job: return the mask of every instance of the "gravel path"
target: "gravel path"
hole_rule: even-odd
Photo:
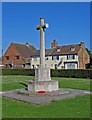
[[[88,94],[92,94],[92,90],[91,92],[86,90],[69,89],[67,87],[67,89],[62,88],[57,91],[49,92],[48,92],[45,94],[39,94],[35,92],[30,92],[24,89],[19,89],[11,91],[1,92],[0,93],[3,96],[13,99],[26,102],[29,103],[37,104],[41,104],[50,103],[52,101],[57,100],[61,100],[70,98],[74,98],[74,97]]]

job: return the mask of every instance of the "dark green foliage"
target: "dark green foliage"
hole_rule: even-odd
[[[33,76],[35,75],[35,73],[34,69],[2,69],[2,75],[20,75]]]
[[[76,78],[92,78],[92,70],[87,70],[79,69],[75,70],[77,69],[69,69],[65,70],[67,69],[63,70],[53,70],[52,68],[51,72],[51,76],[54,77],[63,77]]]
[[[52,69],[51,72],[51,76],[54,77],[62,77],[77,78],[92,78],[92,69],[84,69],[86,70],[80,69],[62,69],[64,70],[58,69]],[[19,75],[34,76],[35,74],[35,70],[33,69],[3,69],[2,71],[2,75]]]

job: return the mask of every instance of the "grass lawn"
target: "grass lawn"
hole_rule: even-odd
[[[59,80],[59,84],[60,88],[70,88],[79,89],[90,90],[90,86],[92,86],[89,84],[92,84],[92,78],[91,80],[89,79],[75,78],[64,78],[54,77],[51,79],[58,80]],[[21,88],[26,87],[23,85],[18,83],[22,82],[27,84],[28,82],[28,80],[32,80],[35,78],[32,76],[22,76],[10,75],[8,76],[3,76],[2,79],[2,84],[3,82],[2,86],[2,90],[9,90]]]
[[[48,104],[42,105],[37,105],[29,104],[19,101],[13,100],[3,97],[2,101],[3,111],[3,118],[37,118],[86,118],[90,117],[90,95],[87,95],[83,96],[78,96],[75,98],[68,99],[64,100],[55,101]],[[70,88],[81,89],[90,90],[90,82],[92,85],[92,78],[90,81],[90,79],[72,78],[64,78],[54,77],[51,79],[58,80],[59,80],[60,86],[60,87],[65,88]],[[26,87],[21,84],[18,83],[22,82],[27,84],[28,82],[26,81],[31,80],[35,79],[34,78],[33,76],[20,76],[10,75],[8,76],[2,76],[2,89],[5,90],[9,90],[21,88]]]
[[[68,99],[60,101],[61,100],[53,102],[52,102],[48,104],[42,105],[36,105],[28,104],[23,102],[12,100],[5,98],[3,98],[3,118],[22,118],[20,117],[25,118],[89,118],[90,116],[90,100],[89,95],[84,95],[86,96],[75,97],[77,98]]]
[[[12,90],[20,88],[25,88],[25,86],[19,83],[23,82],[21,83],[26,83],[27,85],[28,81],[28,80],[32,80],[35,78],[31,76],[23,76],[13,75],[9,75],[7,76],[2,76],[2,90]],[[1,87],[0,89],[1,91]]]
[[[60,86],[61,89],[62,87],[65,88],[72,88],[77,89],[90,90],[92,85],[92,79],[88,79],[78,78],[63,78],[55,77],[57,78],[53,78],[51,79],[59,80]]]

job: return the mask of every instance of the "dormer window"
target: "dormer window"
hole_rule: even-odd
[[[15,60],[18,60],[19,58],[19,56],[15,56]]]
[[[60,48],[59,49],[58,47],[57,52],[60,52]]]
[[[73,47],[69,49],[72,51],[75,51],[75,48]]]

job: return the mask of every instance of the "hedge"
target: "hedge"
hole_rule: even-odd
[[[34,69],[2,69],[2,75],[20,75],[33,76],[35,75],[35,73]]]
[[[92,69],[88,70],[90,69],[84,69],[86,70],[80,69],[62,69],[64,70],[58,69],[52,69],[51,72],[51,76],[54,77],[66,77],[73,78],[71,77],[76,78],[92,78]],[[33,69],[2,69],[2,75],[19,75],[34,76],[35,74],[35,70]]]
[[[54,77],[63,77],[76,78],[92,78],[92,70],[88,70],[78,69],[66,69],[62,70],[51,70],[51,76]]]

